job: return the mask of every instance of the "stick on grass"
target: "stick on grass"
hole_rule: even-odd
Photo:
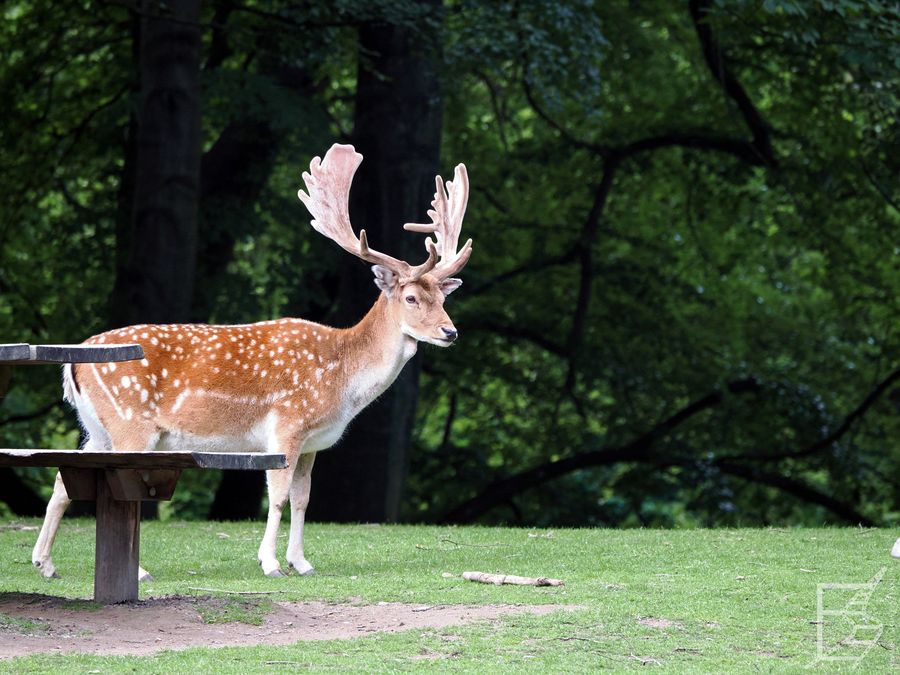
[[[482,572],[468,571],[463,573],[463,578],[467,580],[482,583],[487,583],[497,585],[509,584],[516,585],[545,586],[561,586],[565,583],[561,580],[544,577],[532,578],[513,575],[495,574]]]

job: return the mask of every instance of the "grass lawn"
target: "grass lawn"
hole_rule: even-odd
[[[142,586],[142,597],[211,594],[196,587],[238,591],[284,591],[268,598],[291,600],[436,603],[548,603],[578,605],[580,609],[541,616],[517,615],[496,621],[346,640],[303,642],[286,647],[199,648],[144,657],[120,657],[44,655],[0,661],[0,672],[282,672],[305,669],[351,672],[383,672],[438,669],[454,672],[491,672],[513,668],[530,672],[581,672],[661,667],[682,672],[799,672],[814,662],[817,651],[817,584],[864,584],[881,574],[867,602],[865,624],[882,627],[876,645],[853,644],[851,624],[846,616],[828,615],[822,629],[831,656],[862,656],[862,661],[818,663],[820,669],[900,672],[900,561],[888,556],[898,532],[873,529],[602,530],[540,530],[462,527],[308,525],[307,556],[319,571],[316,577],[263,578],[255,559],[263,523],[146,522],[142,527],[142,563],[157,579]],[[30,553],[37,531],[0,528],[0,593],[21,592],[87,599],[92,594],[93,521],[65,519],[53,558],[63,578],[45,582],[30,566]],[[467,570],[562,578],[567,584],[559,588],[492,586],[463,581],[458,575]],[[825,609],[839,609],[852,598],[854,590],[825,589]],[[0,615],[0,631],[25,629]],[[875,637],[875,627],[857,639]],[[234,618],[253,622],[252,613]]]

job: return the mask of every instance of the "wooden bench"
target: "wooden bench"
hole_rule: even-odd
[[[138,600],[140,501],[170,500],[182,469],[188,468],[262,470],[284,468],[288,465],[284,455],[245,453],[162,452],[134,452],[25,449],[0,449],[0,467],[54,467],[59,469],[70,499],[96,501],[96,537],[94,599],[103,604]],[[126,361],[144,358],[141,345],[35,345],[20,344],[0,344],[0,401],[4,397],[10,381],[12,366],[17,365]]]
[[[138,600],[139,541],[140,537],[140,501],[170,500],[182,470],[187,468],[260,470],[284,468],[288,465],[283,454],[180,452],[140,452],[4,449],[0,451],[0,466],[39,467],[59,467],[69,497],[75,500],[96,500],[96,539],[94,589],[94,600],[101,603],[118,603]]]

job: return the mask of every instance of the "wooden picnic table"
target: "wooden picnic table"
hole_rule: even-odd
[[[96,502],[96,535],[94,600],[103,604],[138,600],[140,502],[146,500],[170,500],[181,471],[186,468],[262,470],[284,468],[288,465],[283,454],[183,452],[136,452],[24,449],[0,449],[0,466],[23,467],[54,467],[59,469],[69,497],[74,500],[91,500]],[[1,344],[0,349],[0,370],[12,365],[31,364],[123,361],[144,358],[140,345],[106,346]],[[9,379],[0,377],[0,398],[4,395]]]

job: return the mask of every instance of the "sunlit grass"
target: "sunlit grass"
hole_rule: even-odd
[[[510,667],[539,672],[586,672],[604,668],[623,669],[662,665],[686,672],[800,671],[816,657],[816,593],[818,583],[864,583],[884,572],[866,608],[871,623],[883,626],[881,637],[859,666],[868,673],[900,668],[900,584],[900,562],[887,555],[897,533],[886,530],[832,529],[648,530],[539,530],[463,527],[308,525],[307,556],[317,568],[318,576],[271,579],[262,576],[255,558],[263,523],[215,523],[149,522],[142,525],[142,563],[156,578],[141,589],[142,598],[176,595],[216,595],[216,591],[277,591],[272,600],[397,601],[420,603],[553,603],[579,606],[578,610],[541,616],[511,616],[497,622],[338,641],[302,642],[295,646],[211,649],[165,652],[152,657],[38,656],[0,663],[0,670],[30,671],[253,672],[300,667],[347,672],[393,672],[426,667],[452,671],[488,672]],[[43,581],[28,563],[36,531],[0,529],[3,570],[0,592],[40,593],[71,598],[89,598],[92,592],[93,522],[65,519],[54,557],[62,579]],[[465,582],[458,576],[466,569],[561,578],[567,583],[562,588],[500,587]],[[211,619],[257,621],[268,604],[224,602],[236,612]],[[843,629],[836,620],[825,628]]]

